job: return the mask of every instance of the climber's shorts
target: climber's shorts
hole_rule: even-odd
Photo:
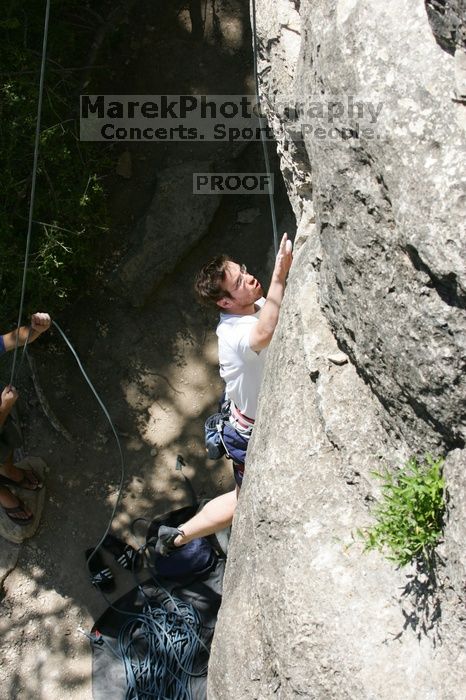
[[[246,453],[249,442],[244,436],[233,428],[230,423],[226,422],[223,431],[223,440],[233,463],[233,469],[235,481],[238,486],[241,487],[244,473],[244,466],[246,457]]]
[[[241,488],[244,475],[244,464],[239,464],[233,463],[233,469],[235,481],[239,489],[240,488]]]
[[[225,417],[223,424],[222,434],[223,444],[227,451],[227,456],[232,459],[234,476],[237,486],[241,489],[244,473],[244,468],[247,450],[254,422],[252,419],[243,416],[230,400],[227,400],[224,393],[219,404],[219,410]]]

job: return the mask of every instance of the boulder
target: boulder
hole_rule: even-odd
[[[112,285],[135,306],[142,306],[150,293],[161,281],[163,277],[172,272],[177,263],[206,233],[220,202],[220,194],[203,195],[193,194],[193,174],[199,172],[211,172],[212,164],[206,161],[188,161],[168,168],[160,172],[157,179],[158,184],[156,192],[146,214],[136,227],[129,249],[117,269]]]
[[[275,132],[288,192],[298,224],[296,253],[278,327],[268,353],[257,422],[248,455],[245,479],[234,524],[220,610],[209,667],[209,700],[304,697],[321,700],[463,698],[466,681],[464,464],[466,429],[466,207],[463,105],[455,101],[455,60],[434,38],[424,4],[398,0],[388,4],[370,0],[257,1],[260,71],[269,120]],[[444,536],[431,572],[413,564],[399,569],[377,552],[366,553],[356,531],[372,522],[371,505],[381,494],[370,472],[382,466],[395,470],[412,455],[444,455],[448,497]],[[292,104],[315,97],[315,102],[336,108],[310,117]],[[280,94],[289,102],[286,111],[277,104]]]

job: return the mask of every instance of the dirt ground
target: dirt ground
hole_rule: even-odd
[[[143,308],[135,309],[106,285],[135,223],[143,214],[155,190],[157,170],[197,149],[210,148],[209,144],[129,144],[133,174],[128,180],[115,176],[109,184],[113,222],[111,234],[104,244],[109,248],[92,288],[58,321],[68,335],[109,412],[121,438],[125,462],[122,500],[111,529],[132,543],[130,525],[136,517],[151,519],[162,512],[190,503],[191,495],[181,472],[175,469],[178,453],[187,462],[183,470],[199,498],[212,497],[233,487],[230,464],[206,460],[203,442],[203,421],[214,409],[221,390],[217,364],[215,328],[216,314],[197,306],[191,290],[194,273],[211,255],[224,250],[262,277],[272,243],[268,199],[263,196],[225,196],[206,237],[176,267]],[[58,419],[74,438],[69,444],[44,415],[27,372],[22,372],[20,384],[25,420],[26,452],[43,457],[49,465],[45,504],[38,533],[19,547],[5,546],[17,563],[4,580],[0,629],[0,697],[18,700],[87,700],[91,699],[91,655],[88,641],[77,628],[89,629],[107,604],[89,582],[83,552],[99,540],[108,523],[117,494],[121,473],[117,446],[110,427],[70,353],[55,329],[32,348],[42,389]],[[246,2],[207,3],[203,38],[192,37],[189,12],[181,3],[162,13],[160,2],[138,4],[138,22],[133,14],[120,32],[117,56],[100,87],[101,92],[143,94],[204,92],[209,95],[241,91],[251,85],[251,55]],[[238,160],[238,172],[257,171],[261,158],[260,143],[247,146]],[[113,601],[134,585],[132,578],[109,557],[108,561],[119,583]],[[276,200],[279,218],[289,215],[284,192],[279,189]],[[238,221],[238,213],[252,208],[257,216],[250,224]],[[145,529],[140,522],[136,529],[141,543]],[[113,153],[116,161],[122,148]]]

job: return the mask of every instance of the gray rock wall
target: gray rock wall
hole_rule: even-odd
[[[465,496],[466,212],[464,105],[455,99],[455,59],[436,42],[423,2],[360,0],[297,2],[258,0],[260,70],[290,199],[299,224],[295,259],[277,334],[270,348],[258,420],[248,458],[247,473],[234,526],[221,611],[215,635],[209,673],[209,700],[233,698],[408,698],[463,699],[466,690],[465,561]],[[370,471],[381,465],[401,466],[410,454],[445,454],[449,504],[436,581],[430,582],[412,567],[397,570],[377,553],[364,554],[354,531],[372,521],[368,506],[378,494]],[[344,111],[317,121],[278,109],[277,95],[300,99],[318,94],[337,102],[336,95],[381,108],[375,120],[368,110],[359,118]],[[305,123],[303,143],[295,140]],[[346,138],[351,128],[360,138]]]
[[[440,46],[451,54],[454,55],[457,48],[466,49],[466,28],[464,20],[466,13],[466,4],[465,0],[425,0],[425,3],[428,16],[435,37]]]

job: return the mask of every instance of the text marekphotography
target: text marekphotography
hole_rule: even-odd
[[[376,125],[383,107],[383,102],[358,99],[354,96],[311,96],[299,100],[282,98],[267,102],[267,109],[262,108],[262,114],[255,95],[82,95],[80,102],[80,137],[82,141],[120,142],[125,141],[223,141],[232,142],[243,141],[274,140],[274,135],[266,117],[266,113],[279,118],[285,126],[290,125],[289,133],[294,140],[302,140],[312,134],[318,138],[343,139],[376,138]]]

